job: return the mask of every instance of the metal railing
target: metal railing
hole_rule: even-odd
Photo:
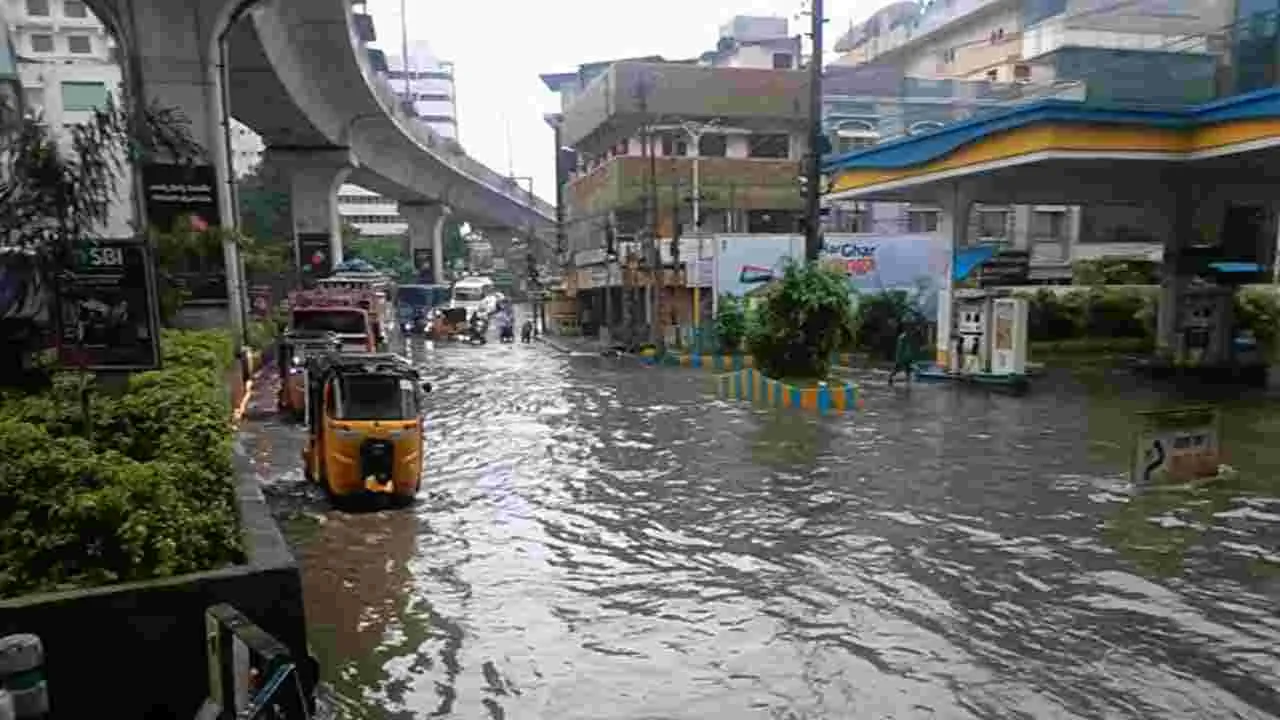
[[[230,605],[218,604],[206,610],[206,636],[208,659],[210,696],[199,716],[200,720],[300,720],[310,718],[308,701],[297,664],[286,647]]]
[[[549,218],[554,215],[554,206],[524,190],[512,179],[498,173],[466,154],[458,142],[442,136],[421,123],[406,111],[400,98],[392,88],[388,79],[374,72],[369,64],[365,44],[358,31],[349,7],[349,26],[353,42],[362,50],[357,56],[361,69],[386,113],[398,121],[404,131],[419,144],[461,175],[513,201]]]

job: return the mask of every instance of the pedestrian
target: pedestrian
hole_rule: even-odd
[[[910,386],[915,363],[914,358],[914,348],[908,323],[902,322],[899,327],[895,349],[894,365],[889,376],[888,383],[892,387],[895,383],[896,376],[900,371],[905,374],[908,386]]]

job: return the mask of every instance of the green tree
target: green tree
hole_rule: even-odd
[[[714,324],[715,331],[720,351],[727,354],[734,354],[740,351],[742,342],[746,334],[747,328],[746,308],[741,298],[728,294],[722,294],[718,300]]]
[[[22,257],[29,277],[46,287],[53,287],[52,279],[68,264],[73,242],[99,236],[128,172],[130,163],[151,161],[190,162],[204,157],[204,151],[191,135],[188,119],[178,111],[153,105],[134,113],[129,104],[118,105],[110,100],[101,108],[93,111],[85,122],[71,125],[62,143],[40,118],[23,118],[0,127],[0,247],[6,250],[5,257]],[[23,366],[45,329],[40,325],[47,313],[23,308],[18,317],[9,317],[0,329],[0,376],[10,378]],[[7,315],[11,307],[0,307],[0,315]]]
[[[465,262],[468,255],[468,250],[466,240],[462,232],[461,223],[454,221],[447,221],[444,228],[443,247],[443,256],[442,260],[445,267],[451,267],[456,259]]]
[[[790,263],[781,278],[766,290],[748,325],[748,347],[758,367],[766,374],[777,379],[826,379],[833,354],[851,343],[854,336],[853,309],[847,278],[843,273],[817,263]]]
[[[293,231],[289,197],[278,174],[263,166],[238,181],[237,190],[240,218],[240,229],[246,235],[266,243],[277,243],[291,248]]]

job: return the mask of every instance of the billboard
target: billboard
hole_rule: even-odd
[[[155,282],[149,248],[144,239],[131,239],[82,241],[76,244],[69,269],[60,276],[58,284],[58,333],[59,357],[63,363],[95,371],[139,371],[159,367],[160,354]]]
[[[316,279],[327,277],[332,273],[331,238],[329,233],[297,233],[297,247],[299,270],[302,283],[306,287],[311,287]]]
[[[848,277],[851,293],[872,294],[894,290],[920,294],[920,310],[927,318],[936,316],[938,294],[950,270],[951,256],[948,242],[937,234],[827,234],[824,239],[821,261],[838,268]],[[716,237],[715,277],[717,293],[746,296],[759,291],[781,275],[789,261],[804,259],[804,237],[799,235],[720,235]]]

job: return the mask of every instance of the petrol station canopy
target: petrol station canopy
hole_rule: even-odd
[[[833,179],[828,198],[941,204],[958,191],[973,202],[997,204],[1071,204],[1110,203],[1168,205],[1172,211],[1184,204],[1197,205],[1210,198],[1271,203],[1271,187],[1280,177],[1280,89],[1272,88],[1200,105],[1173,109],[1108,107],[1061,100],[1044,100],[826,159],[823,171]]]

